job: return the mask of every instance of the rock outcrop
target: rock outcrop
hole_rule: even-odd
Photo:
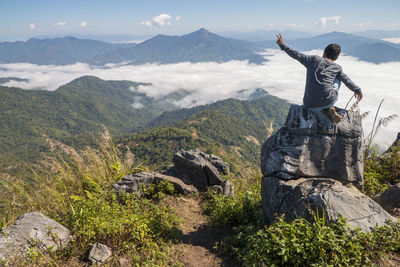
[[[151,172],[143,172],[132,175],[126,175],[119,181],[113,185],[113,189],[117,192],[133,193],[140,197],[142,195],[141,186],[167,181],[172,183],[178,193],[185,194],[189,194],[198,192],[198,190],[204,191],[211,187],[217,191],[230,196],[234,194],[233,186],[230,181],[225,180],[221,178],[220,173],[229,174],[229,165],[219,157],[201,152],[200,150],[195,150],[187,151],[181,150],[174,155],[173,160],[174,165],[166,169],[163,173]]]
[[[395,220],[392,216],[385,211],[381,206],[370,198],[358,191],[358,189],[351,185],[345,186],[340,182],[336,180],[327,178],[303,178],[292,180],[284,180],[274,177],[264,177],[262,181],[262,198],[264,213],[269,223],[273,222],[276,215],[284,214],[287,219],[291,220],[302,217],[312,220],[313,216],[309,210],[317,211],[321,217],[323,211],[327,222],[332,222],[338,219],[339,214],[346,219],[349,224],[359,228],[364,231],[368,231],[376,225],[383,226],[386,220]]]
[[[323,112],[312,111],[297,105],[292,105],[291,107],[284,126],[268,139],[262,146],[261,159],[261,170],[265,177],[272,176],[284,179],[295,179],[301,177],[325,177],[350,182],[359,188],[362,186],[363,174],[362,135],[361,119],[359,113],[342,110],[338,112],[343,115],[343,120],[337,124],[332,123]]]
[[[361,120],[359,112],[340,110],[343,120],[337,124],[332,123],[323,112],[312,111],[297,105],[292,105],[284,126],[273,135],[263,144],[261,154],[261,167],[263,175],[261,192],[263,212],[268,222],[272,223],[277,215],[285,214],[286,218],[291,220],[300,217],[312,219],[312,211],[324,212],[327,221],[337,221],[339,214],[346,219],[348,223],[363,230],[368,231],[377,225],[384,225],[387,219],[395,220],[379,204],[356,189],[362,187],[363,181],[362,133]]]
[[[53,220],[48,218],[41,213],[37,212],[30,212],[22,215],[17,219],[14,225],[2,229],[0,236],[0,260],[10,260],[16,257],[23,256],[27,251],[36,246],[44,251],[49,250],[47,249],[55,250],[66,247],[72,239],[72,236],[69,230],[60,224]]]
[[[395,209],[399,209],[400,207],[400,183],[399,183],[395,185],[390,185],[386,190],[373,197],[373,199],[381,205],[385,210],[390,212],[394,210]]]
[[[154,172],[141,172],[133,175],[126,175],[119,181],[113,185],[113,189],[117,192],[133,193],[140,197],[142,195],[141,186],[144,185],[144,186],[163,181],[167,181],[173,184],[175,189],[178,193],[185,194],[197,193],[197,189],[194,186],[186,184],[179,179],[174,177]]]
[[[233,187],[230,182],[221,178],[220,173],[229,174],[229,165],[220,158],[214,155],[210,155],[202,152],[197,149],[188,151],[182,150],[176,153],[173,158],[174,166],[165,171],[166,174],[176,177],[180,179],[187,184],[193,185],[200,190],[206,190],[208,187],[217,185],[221,186],[225,195],[233,195]]]

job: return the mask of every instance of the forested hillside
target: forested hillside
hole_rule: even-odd
[[[16,162],[24,161],[31,162],[38,158],[40,152],[47,152],[46,137],[64,142],[78,148],[95,143],[93,138],[102,132],[105,126],[112,135],[125,135],[124,140],[131,138],[140,142],[143,148],[133,149],[137,154],[152,162],[161,158],[166,159],[171,155],[172,151],[167,150],[172,146],[158,144],[161,150],[170,151],[166,154],[162,152],[157,158],[151,155],[159,153],[148,147],[164,141],[169,144],[175,142],[173,138],[164,132],[169,127],[175,129],[183,136],[191,136],[194,130],[199,138],[193,145],[219,143],[225,146],[236,146],[244,148],[244,153],[248,159],[255,159],[254,153],[259,150],[245,141],[244,136],[253,136],[262,143],[266,125],[271,125],[275,128],[283,124],[289,104],[285,101],[269,95],[249,101],[229,99],[210,104],[187,109],[172,110],[178,108],[173,105],[173,101],[178,100],[186,96],[189,92],[182,90],[157,98],[148,97],[136,90],[140,83],[125,81],[105,81],[93,76],[84,76],[62,86],[55,91],[31,90],[23,90],[18,88],[0,87],[0,133],[0,166],[7,166]],[[156,133],[165,137],[158,139],[156,143],[146,141]],[[141,108],[133,108],[132,104],[138,101],[140,98]],[[179,147],[186,148],[182,143]]]
[[[173,108],[165,99],[177,99],[184,96],[184,92],[178,92],[156,100],[134,91],[140,83],[125,81],[106,81],[90,76],[85,76],[75,80],[70,83],[60,87],[56,91],[28,90],[0,86],[0,162],[6,162],[10,163],[16,160],[25,160],[29,161],[37,157],[38,152],[46,151],[45,135],[51,138],[60,139],[83,134],[88,135],[96,135],[102,131],[103,125],[113,134],[118,134],[131,132],[141,127],[166,110]],[[145,105],[140,109],[133,109],[132,104],[138,96]]]

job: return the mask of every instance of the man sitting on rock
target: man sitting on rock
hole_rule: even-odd
[[[342,82],[351,90],[355,93],[356,98],[359,102],[362,99],[363,95],[360,88],[352,82],[348,76],[343,73],[341,66],[334,62],[338,57],[341,51],[341,47],[337,44],[330,44],[325,49],[322,57],[314,55],[306,55],[288,47],[285,43],[280,33],[277,37],[277,43],[281,49],[285,51],[288,55],[297,60],[307,68],[307,73],[305,91],[303,101],[304,106],[309,109],[326,113],[330,120],[335,123],[341,122],[342,116],[335,111],[334,105],[338,99],[338,91]]]

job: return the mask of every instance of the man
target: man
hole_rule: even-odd
[[[281,49],[287,53],[288,55],[297,60],[307,68],[307,73],[305,91],[303,101],[305,107],[312,110],[322,111],[326,113],[332,122],[337,123],[341,121],[342,116],[337,113],[334,106],[338,98],[338,91],[342,81],[348,88],[354,92],[358,102],[362,99],[363,95],[360,88],[352,82],[348,76],[343,73],[341,66],[334,62],[338,57],[341,51],[340,45],[335,44],[331,44],[326,47],[322,57],[314,55],[306,55],[288,47],[285,43],[280,33],[277,37],[277,43]]]

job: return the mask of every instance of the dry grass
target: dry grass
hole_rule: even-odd
[[[98,141],[99,150],[88,147],[79,151],[60,142],[48,139],[48,143],[53,152],[53,156],[46,155],[42,155],[42,160],[37,164],[31,167],[31,173],[24,177],[16,177],[6,173],[1,173],[0,196],[0,206],[2,226],[12,224],[18,216],[25,212],[34,211],[40,211],[46,215],[58,220],[71,208],[71,195],[74,195],[85,192],[85,187],[92,185],[96,185],[101,187],[110,185],[115,180],[120,179],[123,174],[132,167],[134,163],[134,159],[129,149],[122,159],[120,150],[113,145],[109,134],[106,130]]]

